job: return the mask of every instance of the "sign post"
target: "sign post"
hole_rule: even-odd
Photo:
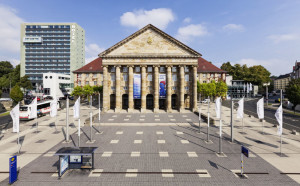
[[[17,170],[17,156],[12,156],[14,157],[9,158],[9,184],[13,184],[17,179],[18,175]]]
[[[198,120],[199,118],[199,128],[198,132],[200,135],[201,131],[200,127],[201,117],[201,94],[199,94],[199,112],[198,110],[199,115]]]
[[[243,146],[241,146],[241,177],[243,177],[244,169],[243,155],[247,157],[248,159],[249,155],[249,152],[247,148]]]

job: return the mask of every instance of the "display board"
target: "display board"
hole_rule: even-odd
[[[159,98],[166,98],[166,74],[159,74]]]
[[[68,168],[69,166],[69,156],[61,156],[60,159],[60,173],[59,171],[60,176],[62,176]]]
[[[14,157],[9,158],[9,184],[10,184],[14,183],[17,179],[18,176],[17,171],[17,156],[12,156]]]
[[[136,99],[141,99],[141,74],[134,74],[133,83],[133,98]]]
[[[78,155],[71,155],[70,158],[70,162],[69,160],[70,164],[72,163],[76,163],[74,164],[78,163],[82,163],[82,156]]]

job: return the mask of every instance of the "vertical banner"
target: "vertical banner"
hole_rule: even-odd
[[[159,74],[159,98],[166,98],[166,74]]]
[[[133,98],[136,99],[141,99],[141,74],[134,74],[133,81]]]
[[[12,156],[14,157],[9,158],[9,184],[10,184],[14,183],[17,179],[18,175],[17,174],[17,156]]]

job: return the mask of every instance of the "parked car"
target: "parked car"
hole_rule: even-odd
[[[210,101],[210,99],[206,99],[202,101],[200,102],[202,103],[209,103]]]

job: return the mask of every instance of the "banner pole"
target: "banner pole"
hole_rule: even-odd
[[[78,147],[80,147],[80,117],[78,120]]]
[[[66,115],[66,142],[70,141],[69,140],[69,99],[67,95],[67,100]]]
[[[231,90],[231,142],[233,143],[234,142],[233,135],[233,101],[232,97],[233,95]]]
[[[243,154],[241,152],[241,177],[243,177],[243,166],[244,168],[243,163]]]
[[[222,138],[221,140],[222,132],[222,102],[220,97],[220,125],[219,123],[220,127],[220,131],[218,132],[220,132],[219,139],[219,154],[223,153],[222,152]]]
[[[201,101],[200,103],[201,99],[201,94],[199,94],[199,112],[198,110],[199,115],[198,120],[199,118],[199,130],[198,132],[200,135],[201,131],[200,127],[201,117]]]
[[[209,114],[210,114],[209,110],[210,106],[210,100],[208,95],[208,106],[207,119],[207,142],[209,142],[209,132],[210,118]]]
[[[92,142],[92,113],[91,109],[92,107],[92,94],[90,97],[90,142]]]
[[[281,123],[282,121],[281,127],[280,142],[280,156],[282,156],[282,139],[283,125],[282,127],[283,123],[283,108],[282,110],[282,114],[281,112],[282,116],[282,120]],[[283,99],[282,92],[282,88],[280,91],[280,102],[282,108],[282,97]]]
[[[101,95],[99,92],[99,99],[98,97],[99,105],[99,119],[98,117],[99,121],[99,134],[100,132],[100,124],[101,114],[100,116],[101,110],[101,99],[100,101],[101,97]]]

